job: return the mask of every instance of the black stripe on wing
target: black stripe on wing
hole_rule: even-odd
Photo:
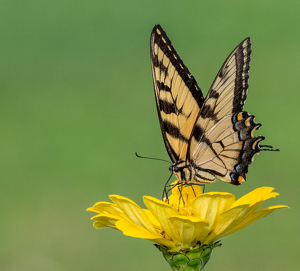
[[[243,109],[247,95],[249,84],[249,73],[251,53],[252,52],[251,47],[251,41],[249,37],[248,37],[237,47],[236,56],[236,65],[237,67],[236,72],[235,87],[232,113],[236,113],[241,111]]]
[[[251,41],[249,37],[241,42],[231,53],[224,62],[217,75],[208,93],[204,103],[205,105],[210,98],[216,99],[216,103],[214,109],[215,113],[219,115],[219,118],[231,113],[237,113],[242,111],[247,95],[249,84],[249,73],[251,54]],[[227,110],[227,106],[218,107],[219,104],[223,104],[224,100],[228,104],[230,104],[231,111]]]
[[[202,92],[196,81],[189,71],[187,67],[186,67],[174,48],[170,40],[164,31],[158,23],[153,29],[151,34],[151,49],[153,49],[152,44],[157,44],[158,46],[169,59],[172,64],[184,82],[191,92],[194,98],[197,102],[200,109],[202,105],[204,100]],[[163,63],[159,61],[157,55],[153,54],[153,50],[151,50],[151,57],[152,62],[153,66],[158,67],[162,71],[167,72],[167,67]],[[156,35],[158,30],[162,34]],[[153,38],[153,43],[152,41]]]

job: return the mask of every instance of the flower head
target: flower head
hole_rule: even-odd
[[[179,190],[175,187],[167,200],[163,201],[157,199],[149,196],[144,196],[144,202],[148,209],[143,209],[131,200],[125,197],[114,195],[109,196],[113,203],[105,202],[99,202],[86,210],[99,213],[91,218],[95,221],[93,226],[98,229],[108,227],[122,231],[124,235],[140,238],[147,239],[165,247],[170,251],[177,251],[196,248],[202,246],[211,246],[217,241],[224,237],[237,231],[268,215],[277,209],[288,208],[284,205],[277,205],[258,210],[263,201],[278,195],[271,187],[262,187],[256,189],[237,200],[235,198],[233,194],[221,192],[213,192],[203,193],[199,186],[190,186],[182,188],[181,197]]]

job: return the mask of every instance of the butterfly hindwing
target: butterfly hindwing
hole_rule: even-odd
[[[198,177],[200,182],[214,182],[216,177],[224,181],[237,185],[241,184],[242,181],[245,181],[249,165],[253,160],[255,155],[260,151],[259,142],[265,138],[261,136],[257,137],[253,136],[254,131],[258,129],[261,125],[254,121],[254,116],[250,115],[246,112],[242,112],[238,113],[230,114],[224,117],[205,134],[205,139],[199,142],[197,145],[192,158],[192,163],[194,163],[196,171],[195,176],[195,181]]]
[[[195,80],[176,52],[166,34],[158,24],[154,28],[151,35],[151,58],[153,78],[157,108],[160,124],[166,148],[172,161],[174,162],[186,158],[188,143],[196,120],[204,99],[203,95]]]

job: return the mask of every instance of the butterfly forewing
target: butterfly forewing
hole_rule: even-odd
[[[166,34],[159,25],[154,27],[151,36],[151,58],[153,78],[157,108],[162,133],[167,150],[172,161],[185,160],[188,148],[188,144],[195,122],[197,118],[204,99],[202,93],[195,80],[176,52]]]

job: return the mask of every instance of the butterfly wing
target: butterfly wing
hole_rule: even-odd
[[[169,155],[173,163],[179,160],[186,159],[188,146],[192,131],[203,103],[204,99],[203,95],[195,80],[176,52],[166,34],[163,30],[160,25],[156,25],[152,30],[150,44],[152,70],[158,116],[165,145]]]
[[[251,47],[250,38],[247,38],[239,44],[227,58],[217,75],[209,91],[201,109],[189,142],[189,149],[187,154],[187,158],[196,168],[195,180],[199,182],[214,182],[216,176],[224,181],[237,185],[246,179],[245,174],[248,170],[248,165],[252,162],[254,157],[260,150],[258,142],[264,139],[264,137],[253,137],[253,132],[261,126],[254,122],[254,117],[245,112],[240,112],[243,108],[247,95],[249,74],[249,66],[251,51]]]

